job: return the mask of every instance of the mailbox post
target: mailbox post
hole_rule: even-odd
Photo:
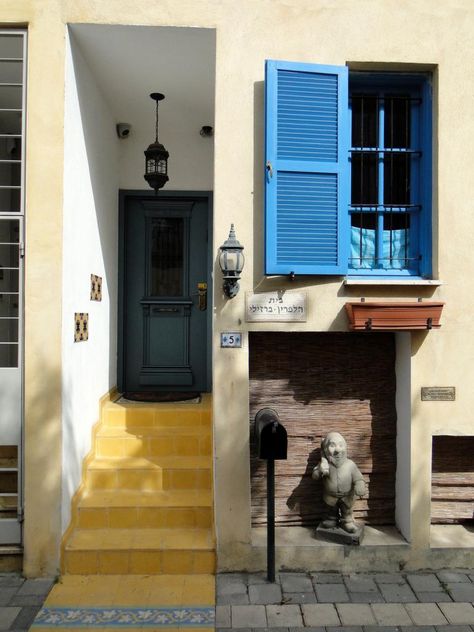
[[[255,422],[255,431],[257,442],[258,458],[267,460],[267,575],[268,581],[273,583],[275,580],[275,473],[274,460],[285,460],[287,457],[287,433],[285,428],[280,422],[279,417],[276,411],[270,408],[263,408],[256,413]]]

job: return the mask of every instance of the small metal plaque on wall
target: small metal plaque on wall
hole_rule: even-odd
[[[455,387],[421,387],[421,401],[455,401]]]
[[[306,293],[302,292],[289,292],[282,290],[281,291],[258,293],[249,292],[246,296],[246,322],[289,322],[293,321],[306,322],[307,318],[307,300]]]

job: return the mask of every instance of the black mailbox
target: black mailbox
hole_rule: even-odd
[[[280,423],[278,415],[276,411],[270,408],[264,408],[257,412],[255,419],[255,430],[257,441],[258,457],[261,459],[283,460],[287,459],[287,432],[284,426]]]

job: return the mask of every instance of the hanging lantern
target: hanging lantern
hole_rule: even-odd
[[[164,186],[169,179],[167,172],[167,164],[169,153],[165,148],[158,140],[158,103],[165,98],[163,94],[159,93],[153,93],[149,95],[156,103],[156,129],[155,142],[149,145],[145,152],[145,172],[144,176],[150,187],[154,189],[156,195],[160,188]]]

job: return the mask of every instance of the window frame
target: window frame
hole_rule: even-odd
[[[416,142],[419,149],[419,164],[411,169],[412,177],[417,190],[416,204],[420,206],[419,211],[412,213],[411,225],[413,222],[419,258],[417,269],[379,268],[351,268],[349,251],[347,277],[352,279],[356,278],[379,279],[421,279],[432,278],[432,108],[432,74],[423,72],[398,72],[356,71],[350,70],[349,75],[349,116],[350,162],[354,151],[352,144],[352,94],[360,89],[364,94],[378,96],[384,91],[394,94],[405,92],[414,100],[411,109],[411,130],[412,140],[416,133],[417,139],[410,142],[412,146]],[[350,215],[358,205],[353,205],[351,199],[348,211],[348,230],[351,231]],[[379,234],[386,212],[370,211],[376,213],[375,217],[381,216],[377,231]],[[383,180],[377,183],[377,187],[383,188]],[[382,236],[378,236],[381,245]],[[379,156],[383,152],[376,152]],[[352,166],[350,171],[352,179]]]

